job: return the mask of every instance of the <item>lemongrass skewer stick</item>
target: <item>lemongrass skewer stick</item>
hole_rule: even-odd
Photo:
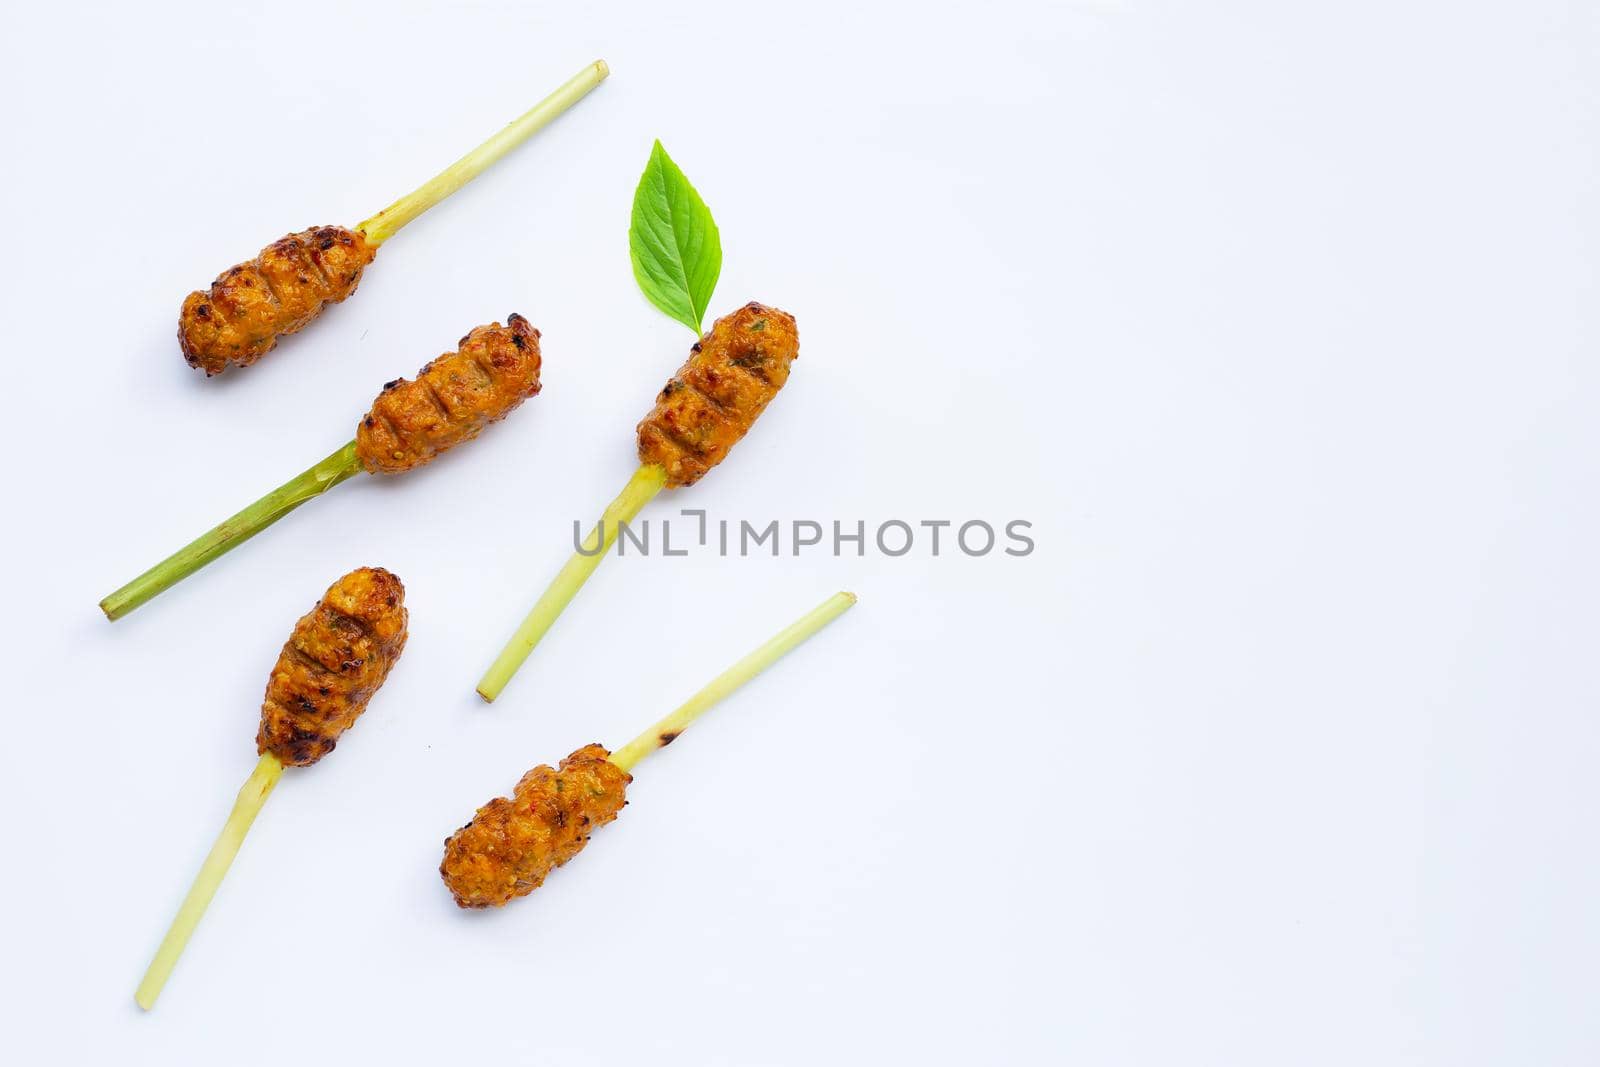
[[[284,517],[300,505],[363,470],[357,455],[356,442],[352,440],[332,454],[232,516],[103,599],[99,605],[109,620],[115,621]]]
[[[356,227],[365,233],[368,244],[380,245],[407,224],[455,192],[571,107],[596,87],[609,75],[609,69],[604,60],[596,60],[528,111],[414,191],[402,197]]]
[[[620,525],[631,520],[665,486],[666,470],[659,465],[652,464],[639,467],[625,487],[605,510],[597,525],[550,584],[479,682],[476,691],[486,701],[491,702],[499,695],[551,626],[597,567],[617,537]]]
[[[268,753],[261,756],[255,769],[241,788],[229,817],[212,847],[136,991],[135,1000],[146,1012],[153,1007],[173,969],[226,874],[251,826],[282,773],[284,766],[275,755]]]
[[[651,753],[671,743],[698,717],[840,616],[857,602],[855,594],[841,591],[828,599],[719,675],[678,708],[611,755],[610,762],[630,773],[634,766]]]

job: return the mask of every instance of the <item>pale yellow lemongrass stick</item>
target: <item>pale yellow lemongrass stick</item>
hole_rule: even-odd
[[[524,141],[543,128],[601,83],[610,73],[604,60],[597,60],[565,83],[546,98],[429,181],[357,226],[365,234],[369,244],[380,245],[404,226],[455,192]]]
[[[630,773],[637,763],[651,753],[671,743],[699,716],[815,634],[855,604],[857,599],[853,593],[841,592],[834,595],[718,676],[678,708],[611,755],[610,762]]]
[[[666,474],[664,467],[652,464],[641,466],[616,498],[605,510],[598,524],[550,584],[477,685],[477,692],[486,701],[492,702],[501,692],[559,615],[598,566],[617,537],[620,524],[631,520],[664,486]]]
[[[261,757],[254,771],[241,788],[229,817],[207,857],[136,991],[135,1000],[141,1008],[150,1011],[236,855],[256,816],[279,779],[285,765],[269,752]]]

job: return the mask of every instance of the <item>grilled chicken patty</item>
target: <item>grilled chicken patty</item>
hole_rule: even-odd
[[[536,889],[551,871],[563,865],[584,847],[595,829],[615,819],[625,803],[625,789],[632,775],[608,761],[609,753],[601,744],[589,744],[571,754],[555,768],[542,764],[521,777],[511,797],[498,797],[479,809],[471,821],[446,840],[440,875],[461,908],[499,907]]]
[[[192,292],[181,305],[178,335],[186,362],[213,377],[231,366],[248,366],[272,349],[280,337],[301,330],[329,304],[341,302],[355,291],[363,271],[376,255],[376,246],[368,243],[363,233],[334,226],[322,226],[290,234],[270,244],[254,259],[234,266],[220,274],[207,291]]]
[[[660,392],[655,408],[638,424],[638,453],[641,464],[665,467],[667,487],[691,486],[729,453],[783,386],[798,352],[797,323],[788,313],[753,302],[716,321],[711,330],[692,346],[689,358]]]
[[[427,463],[445,450],[474,437],[540,391],[540,334],[522,316],[512,313],[504,326],[498,323],[477,327],[461,340],[457,351],[439,356],[421,368],[416,380],[397,379],[386,384],[357,429],[357,452],[364,468],[371,473],[396,474]]]
[[[402,652],[407,638],[407,614],[401,580],[385,569],[363,567],[340,577],[311,611],[298,620],[277,661],[267,685],[257,742],[259,754],[273,753],[284,765],[307,766],[333,751],[341,735],[356,722]]]

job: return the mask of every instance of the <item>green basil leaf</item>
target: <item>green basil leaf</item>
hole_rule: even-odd
[[[644,295],[660,310],[700,334],[702,321],[719,277],[722,258],[719,232],[708,207],[657,139],[635,193],[629,236],[629,245],[635,278]]]

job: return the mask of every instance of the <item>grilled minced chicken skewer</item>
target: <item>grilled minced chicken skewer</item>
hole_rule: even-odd
[[[581,99],[607,77],[609,69],[604,61],[595,61],[538,104],[421,187],[349,230],[339,226],[320,226],[286,236],[272,243],[253,259],[225,270],[207,290],[190,293],[181,307],[178,335],[185,360],[210,377],[233,366],[249,366],[275,347],[280,337],[301,330],[328,305],[340,302],[355,291],[365,267],[373,260],[379,246],[405,225],[462,187]]]
[[[400,379],[388,382],[358,425],[355,440],[205,534],[102,600],[100,606],[110,620],[118,619],[281,518],[301,504],[358,473],[397,474],[425,464],[453,446],[473,438],[539,392],[541,361],[539,334],[522,316],[512,313],[503,326],[498,323],[477,327],[460,340],[458,351],[442,355],[421,368],[415,381]]]
[[[799,348],[796,320],[785,312],[753,302],[716,321],[711,330],[692,346],[689,357],[661,391],[654,408],[637,426],[639,468],[617,498],[606,508],[598,525],[555,578],[481,680],[476,690],[487,702],[495,699],[596,567],[617,536],[619,525],[632,519],[663,487],[691,486],[725,458],[785,384]]]
[[[339,578],[311,611],[297,622],[268,680],[257,738],[259,763],[240,791],[232,811],[137,990],[136,1002],[147,1011],[152,1007],[240,847],[259,810],[275,786],[285,766],[310,766],[333,750],[342,734],[356,722],[400,655],[407,640],[407,616],[401,579],[380,568],[361,568]]]
[[[563,760],[556,769],[542,764],[522,777],[510,798],[497,798],[480,808],[471,821],[447,839],[440,872],[447,887],[461,908],[498,907],[537,888],[549,873],[575,856],[587,843],[594,830],[615,819],[626,802],[625,793],[634,766],[646,756],[676,739],[695,719],[850,608],[857,601],[853,593],[841,592],[824,602],[713,680],[676,710],[613,754],[598,744],[585,745]]]

